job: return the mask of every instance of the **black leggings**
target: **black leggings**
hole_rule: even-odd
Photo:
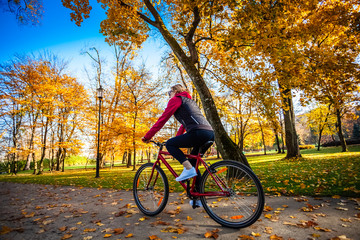
[[[214,141],[214,132],[210,130],[193,130],[188,133],[169,139],[166,143],[166,147],[169,153],[182,164],[183,162],[187,160],[184,153],[179,149],[182,148],[188,148],[193,147],[193,148],[190,154],[195,155],[197,155],[199,151],[199,148],[208,141]],[[189,159],[189,160],[194,167],[197,161],[194,159]]]

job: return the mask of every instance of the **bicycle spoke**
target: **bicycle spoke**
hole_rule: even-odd
[[[260,216],[263,207],[264,195],[260,183],[251,170],[236,162],[230,161],[224,161],[214,164],[212,167],[216,170],[214,174],[215,179],[205,171],[202,181],[202,192],[217,192],[221,191],[218,184],[220,184],[224,191],[228,193],[229,197],[209,197],[207,196],[201,197],[204,202],[204,207],[208,214],[217,222],[225,226],[238,228],[250,225]]]
[[[157,165],[155,168],[153,173],[153,164],[147,163],[140,167],[135,176],[134,181],[133,192],[136,203],[138,207],[144,214],[152,216],[157,214],[161,212],[165,207],[167,202],[169,191],[167,179],[165,173]]]

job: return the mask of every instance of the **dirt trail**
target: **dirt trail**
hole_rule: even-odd
[[[104,189],[81,188],[68,186],[57,186],[9,183],[0,182],[0,239],[16,240],[21,239],[146,239],[204,239],[205,235],[213,239],[295,239],[299,240],[310,239],[347,239],[360,240],[360,212],[359,199],[335,198],[326,198],[316,199],[309,197],[266,197],[266,208],[261,218],[253,225],[244,229],[231,229],[222,227],[212,220],[203,209],[192,209],[188,203],[188,199],[178,193],[171,193],[167,208],[156,217],[146,217],[136,209],[131,191],[119,191]]]

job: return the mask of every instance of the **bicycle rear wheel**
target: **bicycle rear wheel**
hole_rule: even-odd
[[[167,203],[169,195],[169,190],[168,181],[166,176],[164,172],[160,167],[156,165],[154,171],[153,170],[154,163],[146,163],[139,168],[135,175],[133,185],[133,195],[136,203],[141,212],[143,212],[145,215],[152,216],[156,215],[162,211],[165,207]]]
[[[263,189],[259,180],[252,170],[241,163],[229,160],[224,160],[211,165],[210,169],[217,181],[228,195],[229,196],[202,196],[201,199],[204,208],[210,217],[218,223],[224,226],[234,228],[243,228],[251,225],[260,217],[264,206],[264,194]],[[221,192],[221,190],[208,171],[205,171],[202,177],[201,188],[201,193],[208,193],[212,192],[216,195],[215,192]]]

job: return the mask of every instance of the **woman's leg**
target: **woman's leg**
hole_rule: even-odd
[[[176,179],[176,181],[183,181],[187,179],[191,178],[197,175],[195,169],[191,164],[186,158],[184,153],[179,149],[182,148],[188,148],[193,146],[194,144],[194,137],[192,132],[191,132],[169,139],[166,144],[166,147],[169,153],[177,159],[184,167],[184,169],[182,173]]]
[[[202,145],[208,141],[214,141],[214,135],[213,131],[203,130],[196,130],[170,139],[166,142],[166,147],[169,153],[177,159],[183,165],[186,170],[190,170],[192,171],[189,176],[193,177],[195,169],[190,168],[196,166],[196,160],[194,159],[187,160],[184,153],[179,148],[188,148],[193,147],[191,154],[196,155],[198,154],[199,149]],[[183,179],[182,174],[187,175],[184,171],[176,181],[183,181],[178,179]],[[198,170],[198,175],[197,182],[199,182],[201,175]]]
[[[214,141],[214,133],[213,131],[205,130],[198,130],[197,129],[195,138],[198,139],[195,146],[193,146],[193,148],[190,154],[195,155],[197,155],[199,152],[200,147],[204,144],[209,141]],[[201,180],[201,173],[198,169],[197,174],[197,176],[195,184],[196,190],[199,191]],[[196,159],[189,159],[191,165],[195,167],[196,163]]]
[[[184,153],[179,149],[182,148],[189,148],[193,146],[194,144],[194,135],[191,131],[190,133],[186,133],[182,135],[174,137],[170,139],[166,142],[166,147],[168,152],[176,159],[182,164],[187,160]]]

